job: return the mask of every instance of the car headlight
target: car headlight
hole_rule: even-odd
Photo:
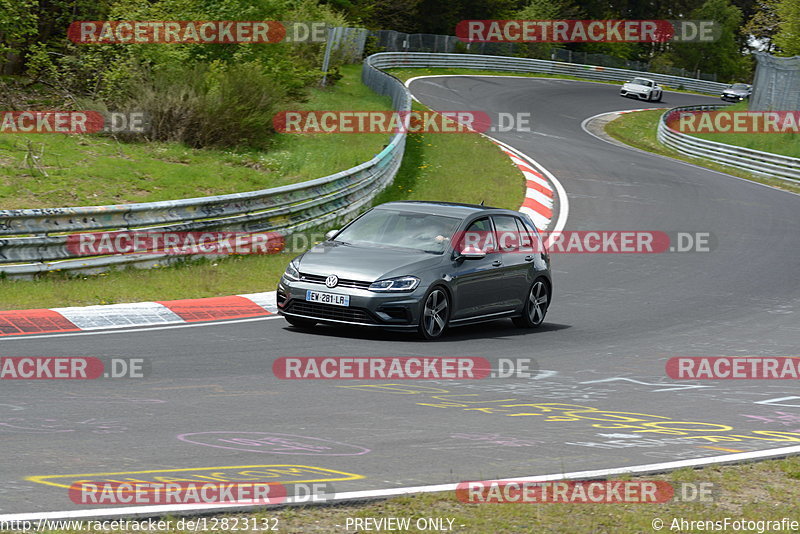
[[[413,291],[419,285],[420,279],[413,276],[404,276],[376,281],[367,288],[371,291],[382,292],[407,291]]]
[[[298,281],[300,278],[299,267],[295,260],[292,260],[287,267],[284,273],[284,277],[289,280],[294,281]]]

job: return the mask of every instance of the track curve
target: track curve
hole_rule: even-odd
[[[302,465],[360,476],[334,482],[336,492],[383,489],[618,467],[723,456],[800,445],[800,424],[786,426],[775,410],[800,416],[800,389],[790,381],[675,382],[664,376],[665,359],[673,356],[798,355],[800,286],[800,196],[602,142],[580,129],[583,119],[601,112],[644,107],[641,103],[619,97],[613,85],[550,79],[470,76],[420,79],[410,84],[417,99],[435,109],[533,113],[533,133],[493,133],[496,138],[535,158],[562,181],[571,201],[567,230],[653,230],[712,232],[718,245],[709,253],[636,255],[558,255],[553,258],[555,298],[543,330],[523,333],[506,321],[453,330],[442,342],[424,343],[401,335],[320,328],[312,333],[294,331],[281,319],[47,338],[1,340],[2,356],[141,356],[150,359],[152,376],[143,380],[6,382],[0,392],[0,437],[4,459],[0,514],[86,509],[71,502],[65,488],[26,479],[32,476],[102,478],[100,474],[155,470],[236,466]],[[277,381],[270,370],[275,358],[290,356],[424,356],[535,357],[542,371],[536,379],[498,379],[455,383],[411,382],[392,388],[371,388],[379,382]],[[206,446],[178,437],[207,432],[279,434],[338,443],[322,450]],[[709,102],[709,97],[666,92],[662,107]],[[578,405],[568,412],[550,403]]]

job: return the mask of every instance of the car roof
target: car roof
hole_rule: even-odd
[[[504,213],[519,214],[511,210],[473,204],[446,202],[430,201],[397,201],[379,205],[375,209],[391,209],[395,210],[439,215],[464,218],[473,214],[484,212],[488,214],[493,213]]]

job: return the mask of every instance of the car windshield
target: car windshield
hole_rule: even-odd
[[[748,85],[746,84],[742,84],[738,83],[740,84],[733,84],[731,87],[731,89],[738,90],[746,90],[748,89]]]
[[[437,215],[386,209],[374,209],[358,219],[339,233],[332,241],[358,245],[396,247],[410,249],[439,254],[445,251],[460,220],[461,219]]]
[[[652,82],[648,80],[640,78],[635,78],[630,83],[644,86],[648,86],[648,87],[652,85]]]

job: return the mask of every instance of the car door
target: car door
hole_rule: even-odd
[[[526,247],[529,248],[531,239],[518,218],[510,215],[492,215],[497,236],[498,250],[501,255],[503,280],[501,308],[508,310],[518,308],[527,294],[529,283],[528,273],[530,266],[529,254],[526,254]]]
[[[454,291],[455,310],[452,316],[453,320],[490,314],[500,311],[502,298],[501,294],[503,286],[502,257],[496,246],[496,236],[489,217],[483,217],[472,222],[458,238],[455,247],[457,251],[454,258],[451,285]],[[457,252],[471,244],[480,248],[487,254],[481,259],[470,259],[458,258]]]

